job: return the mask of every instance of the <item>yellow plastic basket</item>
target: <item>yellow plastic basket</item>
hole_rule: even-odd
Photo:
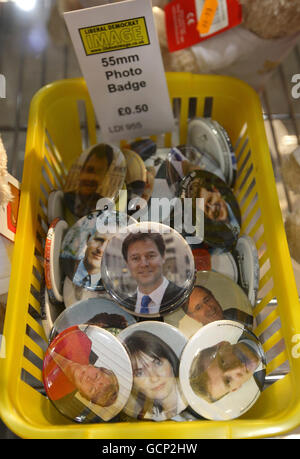
[[[185,143],[187,131],[187,119],[193,109],[196,116],[210,115],[225,127],[231,138],[236,154],[238,170],[235,192],[242,211],[242,232],[250,235],[256,243],[261,271],[259,301],[254,310],[257,325],[254,331],[261,338],[268,359],[267,374],[270,382],[254,406],[242,417],[229,421],[200,420],[189,422],[125,422],[82,425],[71,422],[59,414],[42,392],[42,361],[47,344],[40,318],[40,305],[38,299],[43,272],[42,257],[47,228],[47,199],[50,191],[63,185],[66,174],[74,158],[80,154],[83,147],[97,142],[97,129],[93,109],[84,80],[79,78],[54,82],[41,89],[34,97],[31,104],[18,222],[4,332],[2,355],[0,359],[0,415],[9,428],[23,438],[83,438],[124,439],[136,438],[151,439],[250,438],[280,435],[300,425],[300,312],[298,295],[281,215],[265,132],[260,101],[255,91],[241,81],[227,77],[177,73],[167,75],[170,98],[179,111],[179,128],[180,142]],[[174,140],[170,132],[164,135],[164,146],[170,146]],[[83,108],[85,121],[81,121]],[[83,124],[87,125],[86,132],[82,128]]]

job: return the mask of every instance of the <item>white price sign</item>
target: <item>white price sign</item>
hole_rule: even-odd
[[[159,46],[153,18],[151,0],[130,0],[123,2],[99,6],[65,13],[65,20],[78,58],[82,73],[85,78],[99,124],[101,128],[102,138],[106,141],[112,141],[126,139],[172,131],[174,127],[174,120]]]

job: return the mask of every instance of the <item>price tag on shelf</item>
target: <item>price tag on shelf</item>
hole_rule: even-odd
[[[218,0],[205,0],[199,21],[197,25],[197,30],[198,30],[200,34],[205,34],[209,33],[211,27],[218,7]]]
[[[64,17],[75,49],[82,73],[86,81],[100,127],[103,140],[108,142],[124,139],[129,139],[172,131],[174,127],[174,120],[159,45],[155,28],[151,4],[151,0],[131,0],[113,4],[109,4],[65,13]]]

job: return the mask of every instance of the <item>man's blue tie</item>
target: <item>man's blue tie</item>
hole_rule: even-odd
[[[148,306],[151,301],[151,299],[148,295],[144,295],[142,298],[141,305],[141,314],[148,314],[149,312],[149,308]]]
[[[82,280],[82,287],[90,287],[91,285],[91,277],[92,276],[88,275]]]

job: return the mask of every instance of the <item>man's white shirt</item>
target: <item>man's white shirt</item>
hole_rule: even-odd
[[[80,285],[83,283],[83,279],[85,279],[89,274],[85,267],[83,258],[79,264],[76,271],[73,281],[75,284]],[[96,287],[101,277],[101,272],[98,273],[90,275],[91,283],[90,287]]]
[[[157,288],[152,292],[149,294],[147,294],[140,292],[139,288],[137,288],[137,300],[135,308],[135,313],[140,313],[141,309],[141,303],[143,296],[148,295],[151,299],[151,301],[148,306],[150,315],[151,314],[155,314],[159,313],[160,308],[163,297],[166,290],[168,286],[169,282],[165,277],[163,277],[163,281],[158,288]]]

